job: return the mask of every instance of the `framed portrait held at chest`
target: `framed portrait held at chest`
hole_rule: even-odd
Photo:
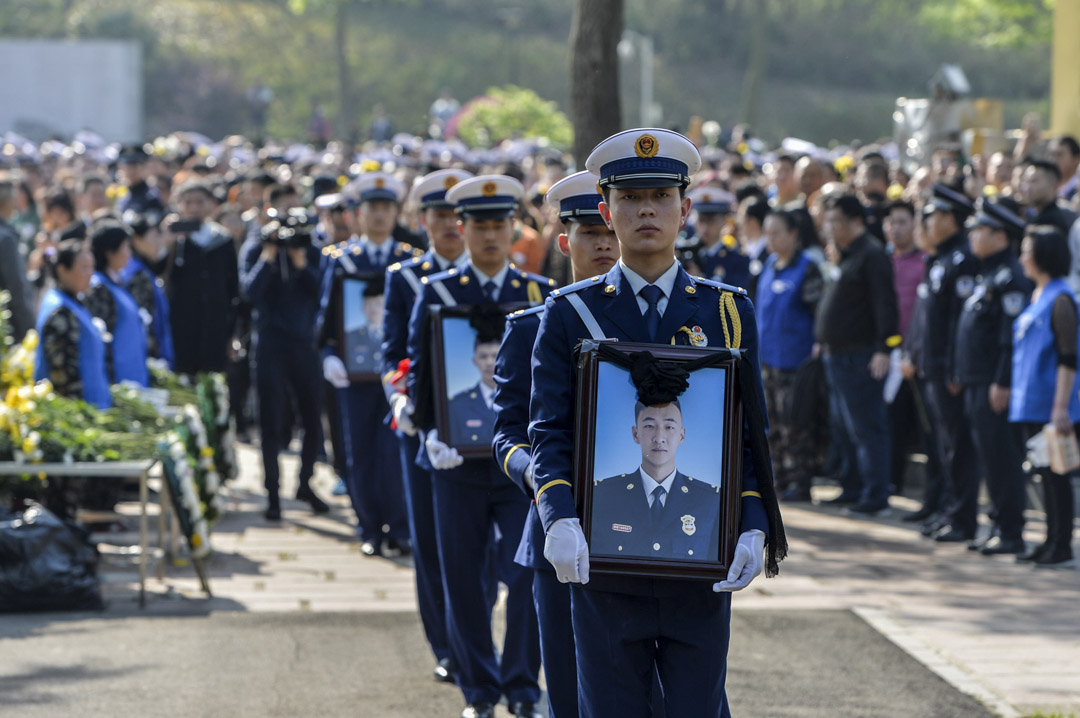
[[[735,350],[586,340],[581,347],[576,411],[575,468],[575,501],[590,551],[590,570],[594,572],[670,578],[720,580],[726,576],[738,537],[743,450],[743,419],[738,378],[739,354]]]
[[[339,306],[337,314],[339,318],[338,334],[341,339],[338,345],[338,353],[346,368],[351,382],[381,381],[384,295],[384,277],[378,273],[369,273],[336,278],[340,285],[337,295]]]
[[[490,458],[495,416],[493,405],[495,365],[507,314],[528,305],[514,304],[486,304],[473,306],[436,306],[431,308],[431,366],[434,422],[440,438],[466,458]]]

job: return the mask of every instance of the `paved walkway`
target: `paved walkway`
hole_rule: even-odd
[[[1040,712],[1080,715],[1080,572],[1039,570],[1015,564],[1010,557],[987,558],[965,550],[964,545],[940,545],[919,536],[915,528],[895,520],[856,520],[824,507],[794,506],[784,507],[792,551],[778,579],[760,579],[735,599],[735,613],[755,611],[801,612],[823,609],[850,609],[921,662],[1001,716],[1027,716]],[[315,518],[300,504],[285,502],[284,521],[276,527],[261,519],[260,474],[255,451],[240,447],[242,475],[230,488],[231,512],[214,528],[211,567],[212,600],[203,598],[191,567],[168,567],[164,581],[151,580],[147,614],[200,614],[223,611],[399,612],[416,610],[411,566],[407,560],[368,559],[360,554],[349,524],[351,514],[345,498],[333,498],[334,512]],[[108,568],[117,564],[115,557],[105,565],[110,613],[137,613],[130,573]],[[334,479],[322,466],[313,483],[327,497]],[[282,476],[295,475],[294,459],[286,457]],[[1029,539],[1036,540],[1043,526],[1032,520]],[[912,507],[904,499],[893,499],[897,508]]]

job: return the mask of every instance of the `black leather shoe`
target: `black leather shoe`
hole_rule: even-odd
[[[845,494],[841,493],[841,494],[831,499],[820,502],[827,505],[840,506],[858,503],[859,496],[854,494]]]
[[[938,517],[933,517],[920,527],[920,532],[923,536],[930,537],[939,532],[946,524]]]
[[[977,537],[967,544],[967,549],[971,551],[978,551],[980,550],[994,539],[999,537],[996,530],[982,537]]]
[[[478,702],[467,706],[461,714],[461,718],[494,718],[494,708],[493,704],[484,702]]]
[[[985,542],[979,549],[980,553],[984,555],[1023,554],[1026,550],[1025,542],[1021,538],[1007,539],[995,535]]]
[[[392,555],[403,556],[408,556],[412,554],[412,545],[410,539],[400,539],[388,538],[386,542],[387,551]]]
[[[280,506],[276,504],[270,504],[264,512],[265,519],[269,521],[279,521],[282,519]]]
[[[543,718],[543,714],[540,712],[535,703],[529,702],[517,702],[510,705],[510,710],[513,715],[519,718]]]
[[[450,683],[454,683],[455,679],[453,663],[450,658],[443,658],[437,664],[433,671],[434,678],[437,682]]]
[[[383,555],[380,543],[377,541],[363,541],[361,544],[361,552],[367,556],[381,556]]]
[[[1043,543],[1016,557],[1016,563],[1030,563],[1035,561],[1042,557],[1050,548],[1050,544],[1046,543]]]
[[[329,506],[308,486],[301,486],[296,493],[296,500],[308,503],[314,514],[321,514],[329,512]]]
[[[932,508],[923,507],[917,511],[906,513],[901,517],[901,521],[910,523],[919,522],[924,522],[934,516],[935,512]]]
[[[933,537],[936,542],[947,543],[955,543],[968,542],[974,539],[972,535],[958,528],[947,525],[941,528]]]

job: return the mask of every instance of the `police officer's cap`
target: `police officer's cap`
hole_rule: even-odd
[[[374,201],[387,201],[397,203],[401,202],[405,195],[405,188],[402,182],[389,173],[377,171],[363,173],[350,184],[349,193],[360,203]]]
[[[506,218],[514,213],[524,193],[524,187],[517,179],[503,175],[480,175],[455,184],[446,194],[446,200],[455,205],[455,211],[464,218],[471,218],[481,220]]]
[[[312,196],[316,198],[333,193],[338,192],[339,188],[337,177],[332,175],[322,174],[315,177],[312,182]]]
[[[950,212],[962,219],[970,215],[974,210],[974,204],[967,196],[941,183],[934,183],[932,190],[932,196],[929,202],[924,206],[923,213],[927,216],[936,212]]]
[[[574,221],[585,224],[603,224],[604,221],[599,212],[598,205],[603,199],[597,188],[597,177],[590,172],[582,171],[561,179],[552,186],[545,195],[545,201],[559,211],[559,217],[564,223]]]
[[[725,190],[711,186],[702,186],[691,191],[686,195],[692,199],[692,206],[700,214],[708,215],[715,214],[730,214],[736,202],[735,195]]]
[[[680,186],[687,187],[691,178],[701,167],[701,157],[695,145],[686,137],[676,132],[657,128],[640,128],[626,131],[613,135],[596,146],[586,161],[587,170],[599,177],[600,188],[656,188]]]
[[[336,193],[322,194],[318,195],[314,202],[314,206],[321,211],[327,211],[338,208],[346,208],[354,206],[354,202],[343,193],[334,192]]]
[[[428,174],[416,179],[410,193],[410,199],[417,203],[421,210],[434,209],[450,209],[455,206],[446,199],[447,192],[457,184],[473,177],[473,173],[460,169],[443,169]]]
[[[986,226],[996,230],[1004,231],[1011,236],[1018,236],[1022,235],[1026,226],[1025,220],[1001,203],[982,198],[977,202],[976,214],[966,221],[966,227]]]
[[[117,157],[117,162],[121,164],[140,164],[145,162],[148,158],[148,154],[142,145],[133,145],[122,146]]]

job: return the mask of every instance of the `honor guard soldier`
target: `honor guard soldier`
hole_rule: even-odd
[[[514,555],[529,509],[529,501],[490,458],[464,459],[421,418],[425,449],[418,458],[432,468],[432,492],[448,614],[451,652],[458,669],[457,680],[467,704],[463,718],[492,718],[495,705],[504,694],[514,715],[534,718],[537,713],[539,656],[536,615],[531,598],[531,571],[514,563]],[[423,289],[413,309],[409,327],[408,351],[411,363],[408,381],[414,402],[420,393],[417,382],[430,377],[432,357],[423,353],[431,306],[472,306],[519,303],[540,304],[550,291],[553,281],[517,269],[508,261],[513,229],[513,215],[524,192],[518,180],[500,175],[483,175],[456,184],[445,195],[462,219],[468,264],[421,278]],[[495,654],[491,631],[491,606],[482,599],[488,583],[484,559],[494,539],[497,578],[508,587],[505,639],[501,659]],[[477,336],[481,343],[493,337]]]
[[[533,595],[539,626],[541,656],[546,679],[550,718],[572,718],[578,715],[577,683],[569,588],[558,581],[551,565],[543,556],[544,532],[536,507],[532,503],[515,559],[518,564],[533,569]],[[535,493],[531,472],[531,450],[528,442],[529,400],[532,392],[531,355],[543,307],[515,312],[509,316],[496,364],[496,388],[494,402],[497,413],[493,448],[496,464],[531,498]],[[591,172],[583,171],[560,180],[545,194],[545,201],[556,209],[566,231],[557,237],[559,250],[570,258],[574,282],[604,274],[619,260],[619,244],[613,232],[605,224],[597,207],[602,199],[596,188],[596,178]]]
[[[474,175],[464,170],[446,168],[417,179],[410,193],[411,198],[420,207],[422,224],[428,235],[430,249],[421,256],[392,264],[387,268],[382,359],[383,384],[389,400],[397,435],[412,545],[420,616],[426,637],[438,662],[435,671],[435,679],[450,682],[454,680],[447,626],[446,608],[435,523],[430,471],[418,465],[416,459],[422,447],[412,418],[414,407],[406,391],[408,370],[407,340],[409,318],[424,277],[462,265],[467,259],[461,230],[453,204],[446,200],[446,192],[456,184]]]
[[[340,315],[342,280],[350,276],[369,277],[374,273],[383,274],[388,265],[412,258],[416,253],[411,246],[395,242],[391,237],[405,190],[400,181],[382,171],[362,174],[348,189],[355,193],[359,206],[357,214],[366,231],[361,237],[354,236],[346,243],[328,248],[329,265],[324,274],[321,341],[324,377],[339,390],[338,403],[346,454],[346,482],[358,523],[357,532],[364,555],[381,555],[385,549],[395,553],[411,552],[396,438],[384,420],[390,410],[380,381],[350,381],[345,365],[338,354],[344,338],[339,336],[343,323]]]
[[[736,202],[734,195],[718,187],[707,186],[697,188],[687,193],[697,214],[696,228],[701,244],[695,261],[702,276],[738,287],[748,287],[750,280],[750,259],[740,251],[738,242],[731,232],[733,228],[729,221]]]
[[[731,591],[745,588],[762,569],[767,533],[769,574],[786,551],[765,445],[755,316],[744,290],[687,275],[674,259],[674,243],[692,205],[682,194],[702,162],[695,146],[681,134],[661,129],[638,129],[619,133],[597,145],[585,167],[598,177],[604,200],[599,207],[606,224],[617,233],[623,258],[604,275],[555,291],[546,303],[533,354],[529,433],[538,513],[546,531],[544,552],[561,582],[571,582],[572,618],[578,665],[580,715],[625,718],[651,715],[652,673],[658,669],[668,716],[729,716],[725,684]],[[758,411],[757,441],[747,441],[743,461],[740,536],[727,579],[712,585],[701,582],[606,575],[589,577],[589,548],[576,515],[573,491],[576,387],[575,348],[587,336],[633,342],[738,348],[754,389],[744,402]]]
[[[1003,204],[980,200],[979,210],[967,223],[974,266],[977,272],[973,291],[963,304],[958,323],[956,342],[956,379],[963,386],[966,414],[970,421],[974,445],[986,471],[987,487],[993,506],[993,529],[986,539],[971,545],[985,555],[1023,553],[1025,546],[1023,538],[1026,478],[1022,468],[1024,453],[1018,436],[1007,419],[1011,381],[1013,323],[1028,304],[1033,286],[1009,247],[1023,238],[1025,222]],[[971,520],[977,512],[977,483],[964,497],[964,512]]]
[[[960,386],[956,381],[954,364],[956,328],[961,309],[974,290],[974,266],[970,256],[964,222],[974,209],[971,201],[961,193],[941,184],[934,184],[932,198],[924,207],[928,247],[926,283],[929,293],[926,308],[922,371],[928,381],[928,405],[941,431],[943,467],[948,484],[943,513],[933,537],[939,542],[965,542],[975,539],[976,525],[972,502],[976,494],[980,474]]]

